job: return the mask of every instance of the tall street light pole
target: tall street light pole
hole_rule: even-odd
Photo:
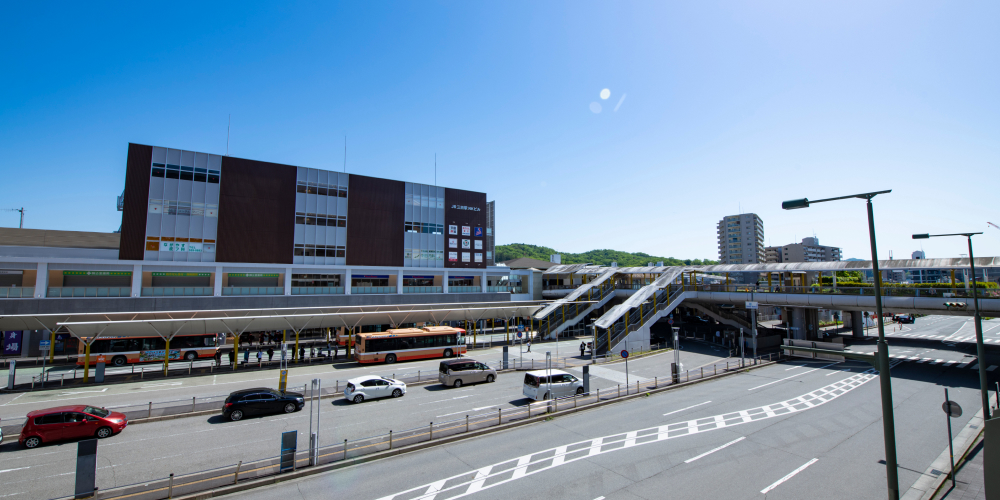
[[[960,236],[967,237],[969,252],[969,256],[972,278],[972,285],[974,308],[974,321],[976,334],[977,352],[983,412],[985,419],[988,420],[991,418],[991,411],[989,401],[987,375],[985,359],[985,350],[976,283],[973,249],[971,238],[974,235],[984,234],[981,232],[967,233],[939,234],[932,235],[930,234],[916,234],[912,235],[912,239],[925,239],[933,237]]]
[[[782,202],[782,208],[786,210],[808,208],[812,203],[816,203],[855,198],[865,199],[867,203],[867,209],[871,254],[874,277],[874,287],[876,307],[878,332],[877,351],[879,376],[880,380],[882,413],[886,467],[886,475],[889,500],[898,500],[899,496],[897,455],[896,451],[891,383],[889,366],[888,347],[884,333],[880,275],[877,253],[872,200],[876,195],[890,193],[891,189],[877,192],[865,193],[811,201],[806,198]]]

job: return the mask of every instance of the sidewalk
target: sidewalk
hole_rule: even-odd
[[[960,467],[956,476],[956,484],[954,489],[950,489],[950,481],[946,481],[945,492],[942,496],[934,497],[940,500],[985,500],[983,457],[984,440],[980,438],[978,442],[972,449],[967,459]]]

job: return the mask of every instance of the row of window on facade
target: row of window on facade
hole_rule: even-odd
[[[441,224],[414,222],[404,222],[404,232],[413,233],[436,234],[443,234],[445,225]]]
[[[347,223],[347,217],[321,214],[307,213],[302,213],[300,212],[296,214],[296,224],[312,225],[336,227],[346,227]]]
[[[444,198],[433,196],[425,195],[405,194],[405,204],[417,207],[426,207],[444,209]]]
[[[190,252],[194,253],[205,252],[214,253],[216,248],[214,239],[189,238],[177,237],[165,237],[147,236],[146,246],[146,250],[151,251],[184,252]]]
[[[197,167],[181,166],[172,164],[152,163],[151,176],[156,177],[167,178],[200,182],[205,182],[218,184],[220,181],[220,171]]]
[[[462,262],[466,263],[475,261],[473,262],[479,263],[483,262],[483,253],[476,253],[472,254],[469,252],[448,252],[448,262],[458,262],[460,257]]]
[[[167,200],[149,199],[148,212],[151,214],[160,214],[193,216],[218,217],[219,205],[196,202],[191,202]]]
[[[314,183],[310,183],[299,181],[297,184],[297,192],[299,193],[314,194],[346,198],[348,191],[347,186],[342,186]]]
[[[346,257],[346,247],[344,246],[307,245],[301,244],[296,244],[294,247],[294,256],[319,257]]]

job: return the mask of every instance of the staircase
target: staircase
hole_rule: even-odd
[[[599,354],[612,351],[632,333],[644,329],[648,332],[649,326],[671,312],[682,301],[686,286],[673,284],[677,279],[691,269],[685,268],[674,268],[662,274],[652,283],[641,288],[624,302],[612,308],[594,322],[597,329],[595,350]]]
[[[585,283],[565,297],[557,300],[542,309],[534,315],[533,319],[540,322],[538,331],[540,336],[544,338],[555,337],[565,329],[579,322],[591,312],[603,306],[615,296],[616,286],[614,276],[618,270],[613,268],[607,270],[589,283]]]

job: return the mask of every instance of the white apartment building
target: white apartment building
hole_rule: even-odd
[[[719,260],[721,264],[749,264],[765,262],[764,232],[762,219],[755,214],[745,214],[726,216],[717,225]]]

